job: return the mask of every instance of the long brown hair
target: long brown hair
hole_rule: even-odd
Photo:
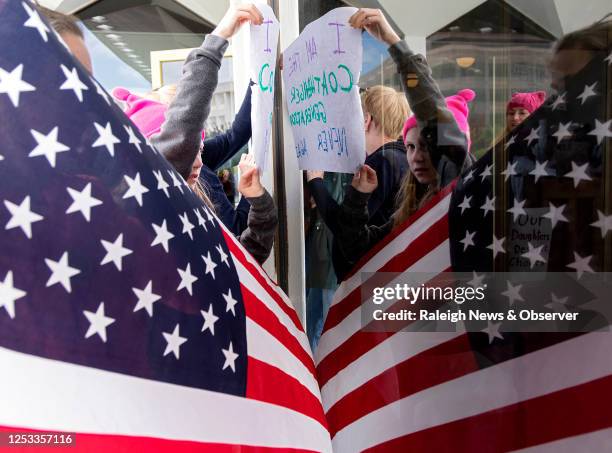
[[[439,175],[434,171],[436,175],[435,181],[426,186],[418,182],[412,171],[408,170],[404,176],[400,189],[397,194],[395,203],[397,208],[393,216],[393,223],[394,227],[402,223],[413,214],[421,207],[432,197],[439,192]]]
[[[198,198],[200,198],[209,209],[216,213],[215,207],[210,199],[208,195],[208,190],[205,184],[198,178],[195,182],[193,189],[193,191]]]

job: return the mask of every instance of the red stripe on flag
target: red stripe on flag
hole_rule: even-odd
[[[257,378],[251,379],[247,379],[247,387],[246,394],[248,398],[279,405],[297,411],[318,421],[322,425],[327,429],[327,422],[320,401],[297,380],[275,367],[259,360],[253,358],[248,356],[248,373]]]
[[[466,334],[423,352],[383,372],[341,399],[327,411],[327,417],[332,437],[340,430],[369,413],[419,391],[478,370],[478,366]]]
[[[313,361],[308,352],[304,350],[300,343],[278,319],[274,313],[264,304],[245,286],[241,284],[241,288],[244,302],[246,315],[272,335],[286,348],[316,377],[316,373]]]
[[[439,452],[470,452],[477,451],[481,453],[507,451],[529,447],[606,428],[612,427],[612,376],[607,376],[590,382],[524,401],[495,410],[407,435],[378,445],[366,451],[387,452],[409,451],[416,452],[434,451]]]
[[[441,190],[437,195],[432,198],[422,207],[401,224],[396,227],[362,257],[353,268],[346,278],[347,279],[354,275],[362,266],[398,236],[407,228],[429,211],[448,194],[452,192],[458,180],[457,178]]]
[[[446,240],[448,239],[448,216],[444,216],[410,244],[406,249],[398,253],[392,258],[380,269],[376,272],[402,272],[426,255]],[[341,301],[335,304],[330,309],[325,324],[325,330],[329,330],[337,325],[353,311],[361,305],[361,285],[354,290],[346,297]]]
[[[287,315],[298,329],[302,331],[304,330],[295,310],[295,309],[287,305],[287,304],[275,290],[271,288],[269,283],[266,278],[263,277],[260,272],[246,257],[242,250],[235,244],[235,239],[228,237],[227,231],[223,230],[222,231],[229,249],[233,256],[241,262],[241,263],[248,271],[260,284],[270,296]]]
[[[49,453],[49,451],[68,451],[72,453],[146,453],[195,453],[210,452],[233,453],[280,453],[285,452],[300,453],[312,452],[308,450],[283,448],[276,448],[215,443],[207,443],[179,440],[173,440],[145,437],[75,433],[75,444],[69,446],[51,445],[39,446],[25,446],[21,447],[11,446],[7,450],[17,453]],[[1,448],[6,446],[7,437],[9,433],[29,433],[36,434],[45,433],[49,431],[36,430],[14,427],[0,426],[0,436],[2,436]]]
[[[340,371],[349,365],[357,359],[402,329],[409,325],[412,321],[393,321],[392,323],[394,332],[386,331],[383,322],[372,321],[354,334],[346,341],[330,353],[317,365],[317,375],[320,387],[322,387]],[[406,303],[402,300],[392,305],[387,311],[394,311]],[[451,268],[441,271],[446,273]],[[375,325],[382,326],[376,329]]]

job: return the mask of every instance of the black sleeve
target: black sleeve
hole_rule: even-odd
[[[339,208],[338,204],[329,193],[322,178],[315,178],[308,182],[308,188],[315,201],[318,210],[322,218],[327,226],[335,236],[337,229],[337,215]]]

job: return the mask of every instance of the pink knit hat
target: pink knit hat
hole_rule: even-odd
[[[135,95],[125,88],[118,87],[113,89],[112,94],[115,98],[126,103],[128,107],[123,111],[137,127],[142,134],[147,138],[160,132],[162,124],[165,122],[165,114],[167,110],[167,105]],[[202,129],[202,140],[205,140],[205,131]]]
[[[526,109],[530,113],[532,113],[539,108],[541,104],[545,101],[546,97],[546,93],[543,91],[538,91],[536,92],[530,92],[522,93],[518,92],[513,94],[510,100],[507,105],[506,112],[514,108],[522,108]]]
[[[468,103],[474,99],[476,95],[474,91],[470,89],[463,89],[453,95],[446,98],[446,102],[447,106],[452,113],[461,131],[466,134],[468,141],[468,152],[471,146],[470,130],[468,121],[469,109]],[[412,115],[405,122],[402,133],[403,141],[405,142],[408,131],[417,125],[417,121],[414,115]]]

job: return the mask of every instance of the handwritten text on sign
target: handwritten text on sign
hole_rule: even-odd
[[[349,26],[348,19],[357,9],[345,7],[335,9],[308,25],[300,35],[283,53],[283,76],[286,100],[295,143],[295,150],[301,169],[321,170],[341,172],[353,172],[365,161],[365,150],[362,109],[360,101],[358,83],[362,62],[362,49],[361,32]]]
[[[268,152],[270,145],[272,126],[272,116],[274,104],[274,78],[277,54],[277,46],[279,34],[279,23],[271,8],[267,4],[256,3],[264,18],[262,25],[250,25],[250,78],[254,82],[252,96],[251,118],[252,130],[252,148],[257,166],[264,172],[266,165]]]

